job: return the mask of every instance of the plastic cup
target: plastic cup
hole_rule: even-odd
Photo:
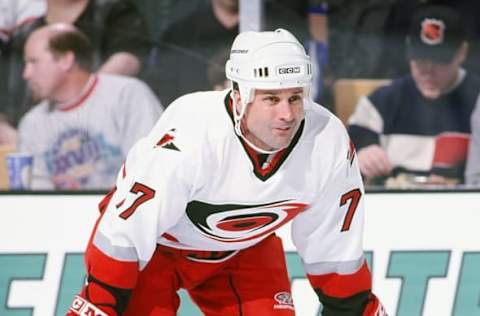
[[[30,189],[31,180],[32,176],[33,156],[28,153],[14,153],[6,155],[6,160],[8,172],[9,180],[9,188],[12,190],[26,190]]]

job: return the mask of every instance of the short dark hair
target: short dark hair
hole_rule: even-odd
[[[94,49],[92,44],[88,37],[83,32],[73,27],[52,32],[48,42],[49,48],[53,55],[62,55],[70,51],[74,54],[77,65],[81,68],[87,71],[92,71],[94,64]]]

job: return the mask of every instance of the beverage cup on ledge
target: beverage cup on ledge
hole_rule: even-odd
[[[33,156],[28,153],[12,153],[7,155],[6,156],[6,160],[8,172],[9,180],[9,190],[26,190],[30,189],[31,180],[32,176]]]

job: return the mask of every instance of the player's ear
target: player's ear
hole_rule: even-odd
[[[237,112],[240,112],[241,100],[240,92],[238,90],[234,89],[232,91],[232,97],[233,103]]]

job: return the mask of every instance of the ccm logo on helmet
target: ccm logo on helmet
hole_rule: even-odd
[[[293,74],[300,73],[301,71],[301,67],[299,66],[296,66],[292,67],[284,67],[278,68],[278,73],[281,74]]]
[[[232,49],[231,52],[231,54],[244,54],[248,53],[248,49]]]

